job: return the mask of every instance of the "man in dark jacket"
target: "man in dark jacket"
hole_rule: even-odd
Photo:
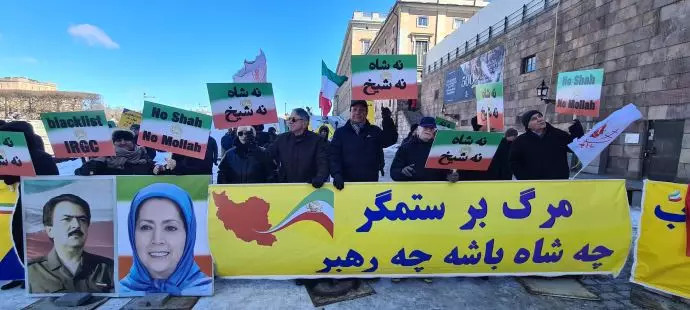
[[[434,118],[430,117],[425,117],[421,119],[416,135],[411,136],[406,143],[402,144],[396,153],[390,168],[390,172],[391,178],[395,181],[441,181],[448,180],[452,182],[457,181],[458,174],[444,169],[435,169],[425,168],[426,161],[432,146],[436,131],[436,126]]]
[[[256,183],[267,183],[273,181],[274,165],[265,149],[257,145],[255,135],[255,129],[251,126],[243,126],[238,128],[237,135],[237,139],[234,144],[235,146],[224,155],[220,162],[217,180],[217,184],[233,184]]]
[[[49,175],[59,175],[59,171],[52,156],[44,151],[44,147],[41,137],[35,134],[33,128],[28,122],[22,121],[14,121],[0,125],[0,131],[23,132],[35,171],[38,176]],[[12,220],[12,233],[13,239],[20,261],[24,262],[24,253],[22,213],[22,203],[21,196],[19,196],[15,208]],[[7,185],[19,183],[20,177],[16,176],[2,175],[0,177]],[[24,285],[24,281],[13,281],[2,286],[2,290]],[[22,193],[19,189],[17,193]]]
[[[221,139],[221,155],[219,156],[223,157],[225,153],[233,147],[233,144],[236,138],[236,128],[232,128],[227,131]]]
[[[344,182],[376,182],[379,178],[379,171],[383,174],[384,160],[383,149],[394,144],[398,139],[397,131],[389,113],[382,113],[384,126],[383,130],[376,126],[368,123],[366,119],[367,113],[367,103],[363,100],[355,100],[351,102],[350,119],[343,127],[337,129],[334,134],[330,146],[330,166],[334,186],[340,190],[344,188]]]
[[[531,110],[522,115],[522,122],[526,129],[525,133],[519,136],[512,144],[510,155],[511,169],[518,180],[536,180],[569,179],[569,168],[567,155],[569,151],[568,144],[574,139],[584,135],[584,131],[579,121],[575,120],[569,128],[569,133],[556,128],[544,121],[543,114],[535,110]]]
[[[153,173],[157,175],[211,175],[213,172],[213,166],[217,161],[218,151],[216,142],[214,138],[209,136],[205,155],[204,159],[200,159],[179,154],[173,154],[169,160],[167,160],[165,165],[156,165],[153,170]]]
[[[297,107],[292,113],[288,120],[289,132],[279,135],[276,140],[268,149],[270,158],[276,162],[278,166],[278,173],[277,182],[282,183],[309,183],[316,188],[320,188],[328,178],[328,156],[327,143],[316,134],[308,130],[309,120],[309,114],[303,109]]]
[[[151,175],[154,167],[154,162],[148,155],[145,148],[138,146],[134,143],[135,137],[130,130],[119,129],[112,132],[112,139],[115,149],[115,156],[97,157],[91,159],[75,170],[75,175],[85,176],[96,175]]]
[[[512,180],[513,173],[510,167],[510,152],[513,141],[517,138],[518,134],[517,130],[513,128],[510,128],[505,132],[504,137],[501,141],[493,158],[490,168],[492,175],[495,180]]]

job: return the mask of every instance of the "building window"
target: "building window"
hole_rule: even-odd
[[[465,23],[465,19],[463,18],[454,18],[453,29],[457,29],[459,26],[460,25]]]
[[[370,40],[362,40],[362,50],[361,54],[366,54],[368,51],[370,47]]]
[[[521,72],[523,74],[532,72],[536,70],[536,55],[532,55],[530,56],[522,59]]]
[[[428,41],[416,41],[415,44],[415,51],[414,51],[417,56],[417,65],[419,66],[423,65],[425,56],[428,51]]]
[[[419,16],[417,19],[417,26],[420,27],[428,27],[428,17],[426,16]]]

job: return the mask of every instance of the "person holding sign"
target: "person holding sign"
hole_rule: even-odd
[[[153,170],[153,175],[211,175],[213,166],[217,162],[218,150],[216,140],[209,135],[204,159],[200,159],[179,154],[174,153],[170,158],[166,160],[166,164],[162,165],[156,165]]]
[[[328,177],[328,158],[327,143],[315,133],[308,130],[310,117],[307,111],[301,108],[293,109],[290,119],[288,117],[289,132],[279,135],[274,143],[270,145],[268,150],[270,158],[278,164],[278,177],[277,181],[280,183],[309,183],[315,188],[320,188],[324,184]]]
[[[98,157],[94,158],[88,161],[81,167],[75,170],[75,175],[87,176],[94,175],[148,175],[152,174],[154,164],[143,147],[137,146],[134,142],[134,135],[130,130],[117,129],[112,134],[112,140],[115,148],[116,156]]]
[[[224,155],[220,162],[217,180],[217,184],[267,183],[273,179],[274,171],[274,165],[265,149],[257,145],[256,136],[256,129],[251,126],[240,126],[237,131],[237,138],[232,148]]]
[[[194,250],[196,238],[196,220],[192,200],[187,192],[176,185],[165,183],[154,183],[140,190],[133,198],[127,219],[130,245],[133,250],[133,263],[128,275],[120,281],[120,293],[167,293],[173,295],[207,295],[212,289],[212,279],[205,275],[194,260]]]
[[[512,144],[510,155],[510,166],[517,180],[536,180],[569,179],[569,168],[567,155],[569,151],[568,144],[574,139],[584,135],[584,130],[579,121],[575,120],[568,129],[569,133],[554,127],[545,121],[543,114],[536,110],[532,110],[523,114],[521,120],[527,131],[519,136]]]
[[[410,137],[408,141],[401,146],[396,153],[390,168],[390,172],[391,178],[395,181],[442,181],[447,180],[455,183],[458,179],[458,174],[444,169],[435,169],[425,168],[425,164],[433,143],[436,132],[436,126],[435,119],[431,117],[423,117],[420,121],[420,123],[416,130],[416,134]]]
[[[350,119],[346,124],[335,131],[330,147],[330,166],[334,186],[341,191],[344,187],[344,182],[376,182],[379,178],[379,170],[383,175],[384,160],[383,149],[394,144],[398,139],[397,131],[390,115],[383,112],[384,124],[393,124],[392,126],[386,126],[383,131],[378,127],[369,123],[366,118],[368,113],[367,102],[363,100],[353,100],[350,109]]]

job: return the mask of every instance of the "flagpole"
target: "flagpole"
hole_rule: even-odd
[[[570,178],[570,180],[574,180],[576,176],[580,174],[587,166],[583,166],[577,173]],[[581,164],[581,161],[580,162]]]

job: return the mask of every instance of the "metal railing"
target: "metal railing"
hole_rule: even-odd
[[[505,17],[501,20],[475,36],[474,39],[466,41],[437,60],[432,64],[428,64],[424,70],[426,74],[433,72],[442,68],[444,64],[448,64],[453,60],[464,56],[472,52],[483,45],[498,37],[505,34],[510,30],[527,22],[536,17],[558,3],[561,0],[534,0],[524,5],[520,9]]]

